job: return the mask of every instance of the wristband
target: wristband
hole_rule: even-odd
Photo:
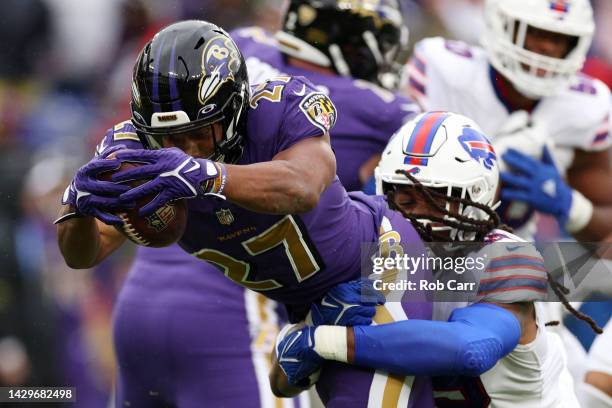
[[[217,170],[218,175],[213,179],[207,181],[205,187],[204,185],[205,195],[208,194],[217,195],[223,197],[223,191],[225,187],[227,179],[227,172],[225,167],[223,163],[215,162],[213,163]]]
[[[572,199],[568,219],[565,225],[565,229],[570,233],[574,233],[580,231],[588,224],[592,217],[593,213],[593,203],[581,193],[574,189],[572,192]]]
[[[314,351],[324,359],[348,363],[347,357],[348,353],[347,348],[347,338],[346,327],[338,326],[318,326],[315,330],[314,338],[315,340],[315,344]]]

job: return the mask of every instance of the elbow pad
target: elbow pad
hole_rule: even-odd
[[[407,320],[376,326],[354,326],[355,343],[354,348],[355,364],[405,375],[458,375],[477,376],[494,366],[496,362],[514,349],[518,343],[521,331],[519,322],[512,313],[498,306],[487,304],[476,304],[453,311],[448,322],[419,320]]]
[[[490,369],[502,358],[515,348],[520,338],[521,328],[517,318],[510,312],[498,306],[489,304],[475,304],[468,307],[457,309],[451,314],[449,321],[462,323],[468,326],[461,338],[462,344],[458,351],[456,363],[457,371],[466,376],[478,376]]]

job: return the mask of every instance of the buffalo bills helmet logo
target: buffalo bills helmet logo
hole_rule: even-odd
[[[464,127],[462,135],[458,139],[462,147],[470,156],[474,160],[483,164],[486,169],[491,170],[496,160],[496,154],[489,140],[480,132],[472,128]]]
[[[226,35],[219,34],[209,41],[202,54],[202,69],[203,75],[200,83],[199,96],[200,103],[204,105],[211,97],[215,95],[221,86],[226,82],[235,80],[234,74],[239,70],[241,65],[239,52],[232,40]]]
[[[550,0],[550,9],[563,14],[567,13],[569,10],[570,5],[568,1],[566,0]]]

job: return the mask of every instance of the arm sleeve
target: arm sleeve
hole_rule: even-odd
[[[521,332],[520,324],[512,313],[498,306],[487,304],[476,304],[454,310],[447,322],[441,322],[421,320],[409,320],[376,326],[354,326],[355,342],[355,364],[405,375],[457,375],[478,376],[495,365],[497,361],[512,351],[518,343]]]

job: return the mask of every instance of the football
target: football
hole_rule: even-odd
[[[135,208],[115,213],[124,223],[120,226],[115,227],[136,244],[151,247],[166,247],[178,241],[182,236],[185,230],[187,221],[187,207],[184,200],[178,200],[163,206],[151,215],[144,217],[138,214],[139,209],[152,200],[155,196],[151,195],[138,200]],[[112,171],[104,172],[99,175],[99,179],[109,181],[113,173],[136,167],[142,164],[134,162],[123,162],[119,169]],[[133,187],[143,184],[148,180],[135,180],[126,183]],[[112,154],[108,158],[113,158]]]

